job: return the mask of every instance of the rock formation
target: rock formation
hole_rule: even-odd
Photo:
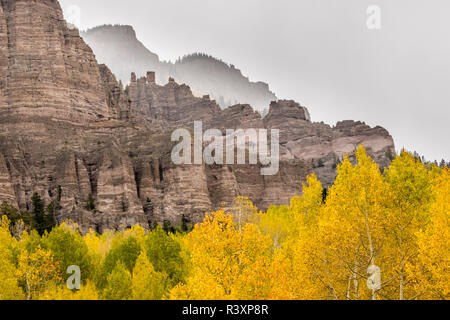
[[[20,211],[32,211],[32,194],[37,192],[47,205],[51,203],[57,204],[56,218],[59,223],[69,218],[78,223],[83,232],[93,229],[102,232],[108,229],[117,230],[139,224],[147,228],[156,223],[170,222],[179,225],[182,221],[199,222],[206,212],[229,205],[237,195],[249,196],[259,208],[265,209],[271,204],[288,204],[291,196],[301,193],[301,186],[318,162],[316,171],[327,185],[332,181],[335,162],[346,152],[352,152],[357,144],[364,142],[380,164],[387,164],[385,152],[394,150],[392,138],[382,127],[372,129],[362,123],[349,121],[339,123],[334,129],[324,124],[311,123],[307,109],[291,101],[272,102],[268,116],[263,118],[248,105],[239,105],[223,110],[209,96],[195,97],[190,87],[171,79],[164,85],[157,85],[155,73],[151,72],[139,78],[132,73],[129,86],[124,90],[107,66],[98,64],[92,51],[79,35],[77,30],[69,28],[63,19],[58,1],[0,0],[0,201],[5,200],[19,207]],[[266,128],[280,128],[282,157],[279,174],[269,177],[261,176],[259,166],[245,165],[191,165],[175,166],[171,160],[171,133],[176,128],[192,128],[193,122],[202,120],[205,129]]]
[[[219,105],[223,109],[234,104],[243,103],[249,104],[261,113],[265,113],[270,102],[277,99],[274,93],[270,91],[269,86],[262,82],[253,82],[243,76],[240,70],[217,59],[203,54],[194,54],[186,56],[173,63],[160,61],[159,57],[146,48],[136,37],[136,33],[131,26],[107,25],[93,28],[82,33],[82,37],[93,50],[99,61],[109,66],[113,72],[124,84],[128,83],[130,72],[136,72],[138,76],[144,76],[149,69],[156,72],[156,83],[164,85],[169,77],[175,78],[178,82],[188,84],[196,96],[200,96],[208,93]]]
[[[264,124],[267,129],[276,128],[280,130],[281,159],[301,159],[311,164],[315,172],[326,187],[332,185],[336,176],[336,167],[346,154],[351,154],[360,144],[364,145],[367,151],[382,168],[390,164],[390,156],[395,154],[394,140],[386,130],[380,127],[372,128],[362,122],[348,121],[338,122],[335,128],[323,123],[312,123],[307,109],[292,101],[278,101],[271,104],[269,113],[264,119]]]

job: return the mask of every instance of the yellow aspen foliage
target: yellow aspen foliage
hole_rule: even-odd
[[[329,299],[377,299],[377,294],[384,290],[380,282],[369,290],[367,283],[371,270],[383,270],[380,254],[384,241],[383,227],[381,223],[384,212],[383,202],[385,198],[385,188],[383,179],[378,166],[366,153],[361,145],[356,152],[357,163],[352,165],[347,156],[337,171],[338,175],[334,184],[330,189],[326,203],[320,215],[317,235],[312,244],[319,246],[315,248],[314,265],[311,270],[315,274],[317,286],[322,287],[322,295],[316,298]]]
[[[23,294],[18,284],[17,271],[14,264],[12,260],[13,259],[11,249],[15,241],[15,240],[11,235],[9,230],[10,226],[10,222],[6,216],[2,216],[0,222],[0,300],[14,300],[23,298]]]
[[[251,224],[246,224],[241,234],[239,252],[238,264],[240,272],[233,285],[232,293],[236,298],[246,300],[256,300],[267,299],[271,290],[273,280],[270,275],[272,252],[272,241],[270,237],[262,234],[257,225]]]
[[[303,234],[305,224],[312,224],[316,219],[322,205],[323,199],[323,189],[322,185],[314,173],[313,175],[307,177],[307,184],[303,184],[303,194],[301,197],[297,196],[291,199],[290,207],[280,206],[271,206],[266,213],[259,214],[259,225],[261,229],[265,234],[269,234],[273,240],[273,245],[275,249],[280,249],[285,241],[292,239],[298,239],[301,233]]]
[[[27,300],[31,300],[33,297],[37,297],[49,286],[60,283],[62,279],[59,274],[59,268],[58,263],[54,261],[50,251],[43,250],[39,245],[34,252],[23,251],[20,255],[18,261],[18,268],[17,273],[19,280],[24,289]]]
[[[431,222],[426,230],[418,233],[418,241],[419,251],[416,265],[408,265],[408,275],[413,281],[417,294],[416,299],[439,299],[446,300],[450,299],[450,256],[449,252],[450,244],[450,172],[448,168],[444,168],[441,174],[435,181],[433,188],[435,199],[430,208],[431,216]]]
[[[232,294],[232,286],[239,272],[238,263],[239,242],[240,238],[239,234],[233,221],[233,217],[223,211],[219,211],[206,216],[203,223],[195,226],[194,229],[186,238],[185,244],[191,255],[192,270],[191,271],[192,275],[187,281],[186,285],[176,286],[171,296],[176,299],[188,297],[190,299],[224,299]]]
[[[108,231],[100,235],[95,232],[94,230],[90,229],[90,231],[84,236],[84,240],[89,249],[89,251],[92,255],[97,257],[101,260],[103,260],[111,248],[112,242],[115,236],[114,232]]]
[[[197,272],[189,277],[186,284],[179,284],[172,289],[169,294],[168,298],[171,300],[222,300],[231,299],[224,291],[222,286],[213,279],[206,274],[199,273]]]
[[[169,299],[204,300],[239,300],[277,299],[290,300],[443,299],[450,300],[450,170],[424,163],[403,151],[383,174],[361,145],[357,150],[355,160],[347,156],[337,169],[337,177],[325,200],[322,185],[314,174],[307,178],[300,195],[292,198],[289,205],[272,206],[265,212],[260,212],[247,197],[237,197],[228,211],[221,210],[206,215],[202,223],[197,224],[190,233],[177,232],[169,233],[160,226],[148,232],[138,225],[121,232],[108,231],[100,235],[92,230],[86,235],[80,234],[75,226],[68,221],[41,236],[36,230],[26,231],[19,225],[15,230],[5,214],[0,221],[0,299],[85,300],[146,300]],[[81,277],[81,290],[69,290],[65,281],[67,266],[80,266]],[[19,217],[18,212],[5,204],[14,214]]]
[[[292,236],[295,231],[295,225],[292,219],[294,218],[289,208],[285,206],[271,206],[266,213],[262,213],[259,218],[259,225],[264,234],[268,235],[272,238],[273,242],[273,248],[276,249],[282,248],[281,247],[288,237]]]
[[[321,288],[317,283],[317,278],[314,270],[315,266],[316,253],[320,248],[319,238],[317,236],[318,229],[317,224],[323,200],[323,187],[314,174],[308,177],[306,185],[303,185],[303,195],[300,197],[294,197],[291,201],[291,205],[289,209],[289,217],[290,231],[282,246],[274,255],[271,272],[274,285],[270,297],[272,299],[281,299],[285,300],[298,299],[318,299],[322,297],[323,293]]]
[[[238,196],[233,202],[231,213],[233,215],[235,223],[241,232],[243,226],[248,223],[256,223],[257,219],[258,209],[254,205],[251,200],[247,197]]]
[[[107,283],[103,293],[104,298],[110,300],[129,300],[132,296],[131,274],[123,263],[119,262],[113,270],[107,277]]]
[[[68,300],[81,301],[85,300],[88,301],[95,300],[99,300],[99,295],[97,290],[95,286],[91,281],[87,281],[85,284],[81,286],[80,290],[69,290],[66,285],[55,286],[47,290],[42,294],[39,297],[40,300]]]
[[[383,271],[385,279],[389,285],[384,292],[384,298],[404,300],[414,298],[417,293],[412,287],[413,279],[406,276],[406,267],[415,264],[418,251],[417,234],[427,226],[430,215],[429,208],[432,197],[432,178],[431,174],[420,161],[407,152],[402,151],[401,155],[394,160],[386,173],[387,197],[385,202],[386,210],[382,221],[386,235],[386,241],[383,246],[384,257],[386,266]]]
[[[307,177],[307,184],[303,184],[303,195],[300,197],[296,197],[292,198],[290,208],[293,213],[307,220],[314,220],[317,216],[322,206],[323,200],[323,187],[321,183],[317,178],[318,177],[314,174]]]
[[[165,293],[168,280],[168,278],[166,274],[155,271],[153,265],[149,261],[145,253],[146,252],[142,252],[136,262],[136,264],[133,270],[131,283],[132,285],[132,299],[137,300],[160,300]]]
[[[323,284],[318,281],[316,261],[318,249],[320,248],[320,243],[314,243],[317,239],[309,232],[302,235],[297,240],[293,239],[285,243],[281,249],[277,250],[273,258],[271,269],[271,276],[273,283],[272,289],[268,299],[281,300],[315,300],[328,298],[328,293],[324,293]]]
[[[262,280],[255,278],[259,271],[266,266],[266,258],[270,251],[272,244],[271,238],[262,235],[256,226],[248,224],[243,226],[241,231],[234,222],[232,215],[223,211],[208,214],[202,224],[196,225],[193,231],[186,237],[184,242],[191,255],[191,273],[186,283],[175,287],[170,294],[170,299],[191,299],[195,300],[204,299],[236,299],[242,296],[249,298],[263,298],[264,293],[261,286],[256,284]]]
[[[322,185],[315,174],[313,174],[307,177],[307,183],[303,184],[302,191],[303,193],[301,197],[293,197],[290,204],[290,210],[292,214],[292,223],[297,225],[297,232],[306,232],[305,228],[308,229],[317,225],[317,220],[319,217],[320,210],[322,209],[324,198],[323,194],[324,190]]]

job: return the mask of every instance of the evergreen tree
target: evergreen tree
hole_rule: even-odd
[[[46,223],[45,218],[44,203],[43,201],[37,192],[35,192],[32,197],[33,216],[34,222],[34,227],[41,236],[43,235],[46,229],[45,225]]]
[[[93,194],[89,194],[88,199],[86,205],[86,210],[90,211],[94,211],[95,209],[95,201],[92,195]]]
[[[31,226],[31,218],[28,212],[20,213],[18,209],[5,201],[0,204],[0,216],[6,215],[10,221],[11,227],[16,225],[21,220],[27,229]]]

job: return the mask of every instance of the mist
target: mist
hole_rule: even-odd
[[[450,22],[448,15],[450,4],[447,0],[370,0],[301,0],[297,1],[287,0],[166,0],[152,1],[60,0],[61,5],[67,15],[69,6],[74,5],[80,7],[79,28],[85,29],[104,24],[129,24],[135,28],[139,40],[162,60],[173,61],[189,53],[200,52],[208,54],[234,65],[253,81],[266,81],[278,98],[296,100],[309,109],[313,121],[323,121],[330,124],[346,119],[361,120],[372,126],[381,125],[393,135],[398,151],[402,148],[418,152],[429,160],[450,159],[449,139],[450,93],[447,87],[450,82]],[[367,7],[377,4],[381,9],[381,30],[367,29]]]

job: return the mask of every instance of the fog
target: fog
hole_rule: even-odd
[[[76,20],[79,28],[84,29],[103,24],[126,24],[133,25],[140,40],[163,60],[174,60],[188,53],[203,52],[233,64],[252,80],[267,82],[278,98],[295,100],[309,108],[313,121],[323,121],[331,124],[344,119],[362,120],[373,126],[380,125],[388,129],[395,139],[396,147],[418,152],[430,160],[450,159],[449,137],[450,97],[450,18],[450,2],[446,0],[296,0],[130,0],[126,1],[106,0],[59,0],[66,15],[73,17],[73,10],[67,10],[72,5],[80,7],[80,15]],[[381,30],[367,29],[367,7],[377,4],[381,9]]]

